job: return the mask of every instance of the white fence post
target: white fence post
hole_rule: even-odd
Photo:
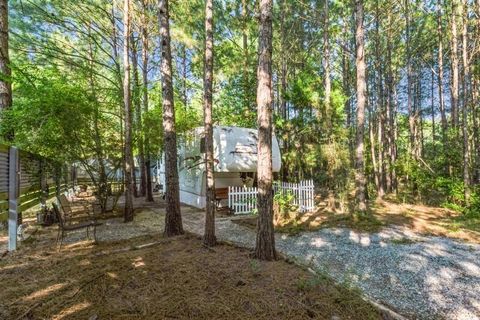
[[[9,147],[9,193],[8,200],[9,204],[8,227],[9,240],[8,243],[8,250],[13,251],[17,249],[17,238],[18,218],[20,185],[20,176],[19,178],[20,170],[19,153],[17,147]]]

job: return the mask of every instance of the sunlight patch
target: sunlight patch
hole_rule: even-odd
[[[480,277],[480,267],[477,265],[473,263],[465,261],[461,261],[457,263],[466,271],[467,271],[470,276],[475,276]]]
[[[322,247],[328,244],[327,243],[327,242],[320,238],[316,238],[312,240],[311,244],[314,246],[318,247]]]
[[[81,302],[83,303],[78,303],[61,311],[60,314],[56,315],[53,319],[58,320],[62,319],[87,308],[91,306],[91,303],[89,302]]]
[[[65,287],[66,285],[66,283],[57,283],[59,284],[55,284],[43,289],[37,291],[24,298],[24,300],[33,300],[35,299],[44,297],[48,295]]]
[[[137,257],[132,264],[135,268],[137,268],[145,266],[145,262],[144,264],[143,259],[142,257]]]

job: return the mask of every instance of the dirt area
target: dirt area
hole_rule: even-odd
[[[360,319],[379,319],[380,315],[371,305],[363,301],[357,292],[334,285],[332,281],[325,277],[314,276],[310,273],[284,261],[264,262],[251,259],[247,250],[227,245],[219,245],[212,250],[202,247],[200,239],[192,235],[188,235],[167,239],[157,236],[145,236],[114,242],[101,242],[97,245],[87,241],[68,244],[59,251],[42,241],[35,241],[18,251],[0,259],[0,302],[0,319],[219,319]],[[46,233],[37,235],[48,238],[53,234]]]
[[[320,205],[318,211],[297,215],[292,214],[288,217],[284,219],[277,219],[276,224],[277,231],[292,234],[296,234],[302,231],[313,231],[321,228],[344,227],[359,231],[372,232],[377,232],[385,226],[397,226],[406,227],[413,232],[424,235],[431,235],[448,237],[462,240],[474,243],[480,243],[480,220],[470,219],[467,220],[462,218],[461,214],[449,209],[420,205],[397,203],[390,201],[378,201],[370,205],[370,216],[360,219],[354,217],[348,213],[338,212],[329,210],[324,206]],[[249,227],[255,227],[255,221],[248,219],[236,221],[239,223]]]

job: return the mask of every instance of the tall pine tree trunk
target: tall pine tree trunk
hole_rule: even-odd
[[[389,192],[397,192],[396,160],[397,159],[396,130],[396,105],[394,97],[395,91],[393,68],[392,53],[393,51],[392,28],[387,28],[387,74],[386,78],[387,96],[387,118],[389,131],[387,137],[388,135],[389,172],[387,182],[387,188]],[[392,13],[388,10],[387,21],[387,25],[390,26],[392,22]]]
[[[443,152],[447,151],[448,139],[447,132],[448,128],[448,124],[445,105],[444,99],[443,86],[444,79],[443,58],[443,36],[442,13],[442,0],[438,0],[437,7],[437,22],[438,44],[438,85],[439,107],[441,118],[442,142],[443,148]],[[449,173],[449,169],[450,167],[448,159],[445,164],[445,173]]]
[[[12,89],[10,80],[11,72],[9,64],[10,64],[9,55],[9,34],[8,11],[8,0],[0,0],[0,120],[1,122],[2,113],[6,110],[11,108],[12,102]],[[8,141],[13,139],[13,132],[11,132],[6,134],[4,138]]]
[[[148,68],[149,64],[148,55],[149,46],[148,35],[147,7],[145,0],[142,0],[142,26],[141,30],[142,36],[142,78],[143,110],[144,114],[147,114],[149,108],[148,89]],[[150,143],[147,135],[145,135],[144,146],[145,144],[145,166],[146,184],[145,188],[146,194],[146,202],[154,202],[153,196],[152,183],[151,170],[151,166]]]
[[[347,18],[344,15],[344,22],[342,28],[342,32],[344,36],[343,40],[342,51],[342,86],[346,96],[349,98],[345,100],[344,107],[346,111],[346,125],[348,129],[348,144],[350,159],[349,159],[352,166],[354,162],[353,157],[353,140],[352,136],[353,120],[352,100],[351,96],[351,92],[350,85],[351,87],[350,74],[350,64],[349,39]]]
[[[135,114],[135,130],[136,130],[138,153],[140,176],[140,186],[139,190],[135,188],[136,196],[140,196],[144,197],[146,194],[146,177],[145,162],[144,139],[143,131],[142,114],[142,109],[140,95],[140,84],[138,70],[138,54],[137,45],[134,41],[133,33],[131,37],[132,59],[133,89],[133,98]]]
[[[329,32],[329,0],[325,0],[324,9],[324,16],[323,45],[324,49],[323,54],[323,61],[322,61],[324,72],[324,103],[326,119],[327,129],[328,130],[327,134],[330,139],[331,137],[332,123],[332,119],[333,113],[331,109],[330,103],[331,97],[331,86],[330,55]]]
[[[118,43],[117,30],[116,7],[116,3],[112,1],[111,8],[111,14],[110,18],[111,26],[111,33],[112,51],[115,74],[116,79],[119,85],[118,95],[118,99],[120,108],[119,112],[120,116],[119,119],[120,139],[120,143],[122,147],[121,154],[122,152],[122,170],[123,168],[122,187],[126,186],[125,185],[125,176],[126,168],[124,134],[124,118],[125,120],[124,111],[125,108],[124,103],[124,80],[122,76],[122,73],[120,61],[119,47]]]
[[[123,85],[124,101],[125,131],[124,129],[125,137],[125,196],[124,219],[125,222],[132,221],[134,216],[132,195],[133,197],[132,169],[134,171],[132,152],[132,119],[130,83],[130,63],[129,58],[130,26],[130,0],[124,0],[124,15],[123,19],[124,27],[124,45],[123,49],[124,73]]]
[[[472,150],[474,154],[473,155],[474,164],[473,177],[473,182],[476,184],[480,183],[480,135],[479,137],[480,131],[479,129],[480,125],[479,116],[480,94],[477,92],[480,90],[479,81],[473,78],[472,85],[472,112],[473,142],[473,146]]]
[[[366,182],[364,164],[364,142],[365,120],[365,111],[367,98],[366,87],[366,69],[364,43],[364,15],[363,0],[355,0],[355,7],[356,29],[355,35],[356,41],[356,73],[357,77],[356,81],[357,93],[357,116],[355,154],[355,174],[356,196],[356,210],[360,213],[366,212]]]
[[[185,110],[187,108],[188,104],[188,52],[186,44],[181,44],[181,62],[182,60],[181,66],[182,86],[181,91],[182,89],[181,96],[182,102],[184,106]]]
[[[260,0],[259,57],[257,75],[258,82],[257,93],[258,123],[258,197],[257,202],[258,212],[257,233],[255,251],[255,257],[262,260],[272,260],[276,259],[276,255],[273,220],[273,192],[272,185],[273,181],[272,164],[272,100],[273,96],[272,87],[272,10],[273,4],[272,0]]]
[[[451,28],[451,68],[452,72],[451,79],[452,77],[451,88],[451,108],[452,124],[453,128],[457,128],[459,120],[458,112],[459,90],[459,69],[458,46],[457,17],[458,13],[458,0],[452,0]]]
[[[161,41],[160,45],[162,58],[161,64],[163,110],[164,145],[165,157],[166,202],[166,210],[164,235],[168,237],[178,235],[184,233],[180,208],[178,171],[177,160],[177,150],[175,120],[174,97],[172,78],[172,60],[169,21],[169,13],[168,0],[159,0],[158,5],[158,9]]]
[[[215,231],[215,190],[214,167],[214,156],[213,133],[212,119],[213,89],[213,56],[214,52],[213,43],[213,0],[206,0],[205,9],[205,40],[204,75],[204,124],[205,146],[206,180],[206,202],[205,229],[203,241],[204,245],[209,246],[214,246],[216,242]]]
[[[432,134],[433,154],[434,159],[436,156],[436,131],[435,110],[435,86],[434,88],[435,80],[435,76],[433,68],[432,67],[431,78],[431,116],[432,128],[431,132]]]
[[[243,82],[244,106],[245,110],[250,109],[250,93],[249,86],[250,88],[249,79],[249,62],[248,33],[248,5],[247,0],[241,0],[242,29],[242,40],[243,62]]]
[[[415,143],[416,141],[415,135],[416,131],[416,124],[414,110],[414,106],[412,89],[413,81],[412,79],[413,75],[411,47],[410,30],[410,13],[409,4],[410,0],[405,0],[405,19],[406,23],[405,27],[406,31],[406,57],[407,79],[407,101],[408,119],[409,127],[410,155],[412,159],[416,159],[417,152]]]
[[[377,197],[381,200],[385,194],[386,184],[385,169],[386,169],[385,162],[385,151],[386,145],[385,132],[385,105],[384,101],[385,97],[384,95],[383,68],[383,63],[380,51],[382,47],[380,35],[380,24],[381,22],[379,6],[379,1],[377,0],[375,7],[375,15],[376,19],[375,32],[375,54],[377,74],[376,83],[377,99],[376,97],[377,121],[377,134],[378,156],[378,174]]]
[[[443,75],[444,71],[443,66],[443,31],[441,19],[441,12],[439,12],[438,17],[438,76],[437,74],[439,105],[439,109],[441,114],[442,134],[445,138],[448,125],[447,123],[447,119],[444,101],[443,86],[444,79]]]
[[[462,34],[462,60],[463,64],[462,81],[463,94],[462,105],[462,124],[463,146],[463,170],[464,192],[464,197],[467,204],[469,203],[470,193],[469,148],[468,125],[468,110],[470,98],[469,90],[470,84],[470,72],[468,50],[468,9],[466,0],[462,0]]]

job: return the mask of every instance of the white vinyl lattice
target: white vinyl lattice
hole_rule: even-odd
[[[299,210],[303,212],[313,211],[314,207],[314,187],[313,180],[303,180],[298,183],[280,182],[275,182],[273,188],[275,193],[278,194],[286,195],[290,193],[292,196],[292,205],[298,206]],[[228,207],[236,214],[251,214],[255,212],[257,207],[257,196],[258,190],[254,187],[240,187],[230,186],[228,189]]]

